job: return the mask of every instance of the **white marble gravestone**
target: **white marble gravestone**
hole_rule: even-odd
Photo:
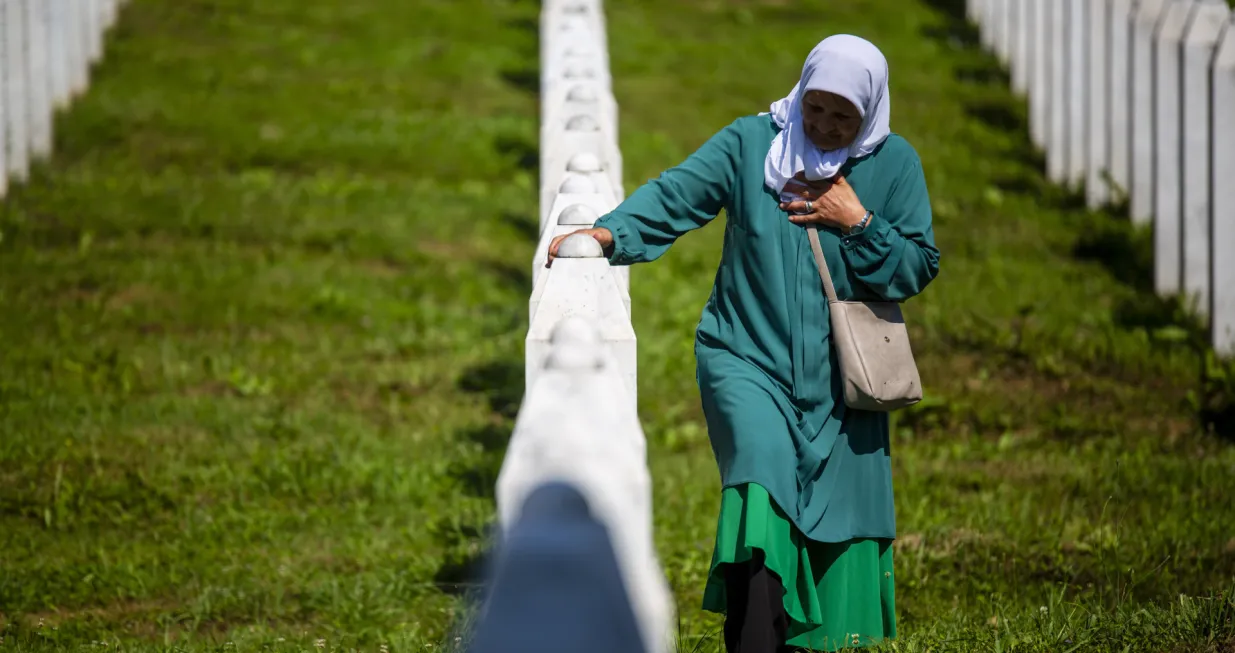
[[[1182,170],[1181,189],[1182,287],[1185,294],[1192,300],[1200,313],[1207,315],[1210,309],[1211,275],[1210,247],[1212,223],[1210,157],[1213,140],[1210,120],[1221,116],[1212,116],[1211,73],[1215,47],[1230,18],[1230,12],[1224,0],[1217,0],[1199,4],[1183,40],[1182,57]],[[1224,112],[1235,116],[1235,106],[1227,106]]]
[[[1109,196],[1106,178],[1109,168],[1109,113],[1108,109],[1109,99],[1111,60],[1109,32],[1110,24],[1109,18],[1110,4],[1107,0],[1088,0],[1088,32],[1087,122],[1084,133],[1088,136],[1085,185],[1088,205],[1092,208],[1098,208],[1108,201]]]
[[[1130,191],[1131,167],[1130,149],[1132,140],[1131,119],[1132,88],[1130,79],[1132,68],[1132,28],[1133,14],[1136,4],[1135,0],[1110,0],[1108,34],[1110,43],[1109,56],[1109,90],[1106,107],[1109,116],[1107,126],[1108,152],[1108,170],[1110,181],[1119,191],[1121,199],[1126,199]]]
[[[1189,27],[1196,5],[1195,0],[1172,0],[1164,14],[1157,33],[1154,55],[1154,75],[1155,83],[1153,132],[1154,136],[1153,199],[1155,290],[1161,294],[1170,295],[1182,291],[1182,245],[1181,194],[1183,155],[1182,140],[1183,133],[1181,60],[1182,40]]]
[[[1139,0],[1134,20],[1132,54],[1132,100],[1130,104],[1132,123],[1132,159],[1130,189],[1130,212],[1133,223],[1147,223],[1153,218],[1154,166],[1156,147],[1154,132],[1154,107],[1156,99],[1155,72],[1155,37],[1161,17],[1172,0]]]
[[[1212,71],[1213,103],[1211,114],[1213,119],[1211,181],[1213,192],[1213,233],[1210,256],[1212,264],[1212,294],[1211,327],[1213,347],[1222,355],[1235,355],[1235,180],[1235,113],[1221,108],[1235,107],[1235,24],[1228,24],[1216,51]]]

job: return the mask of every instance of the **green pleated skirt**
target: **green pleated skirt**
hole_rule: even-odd
[[[779,578],[784,589],[784,606],[789,622],[786,645],[824,651],[868,646],[896,635],[892,541],[888,539],[861,539],[840,543],[822,543],[807,539],[787,518],[762,486],[752,483],[724,489],[713,557],[703,599],[703,610],[724,614],[726,610],[726,589],[722,564],[746,562],[752,558],[754,548],[763,551],[767,568]]]

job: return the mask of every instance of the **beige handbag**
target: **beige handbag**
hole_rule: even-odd
[[[921,381],[911,349],[908,333],[899,304],[895,302],[839,301],[820,243],[817,227],[812,225],[808,227],[809,240],[829,304],[833,343],[838,356],[845,402],[849,407],[860,410],[888,412],[916,404],[922,399]]]

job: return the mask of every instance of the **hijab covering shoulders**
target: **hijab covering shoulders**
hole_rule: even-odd
[[[848,159],[870,155],[890,134],[890,101],[888,87],[888,64],[880,50],[867,40],[851,35],[835,35],[820,42],[807,57],[799,81],[786,97],[772,104],[769,112],[773,120],[781,130],[773,140],[765,161],[765,184],[784,196],[783,189],[787,181],[803,170],[808,180],[823,180],[835,176]],[[815,146],[807,136],[803,122],[801,105],[805,92],[813,90],[831,92],[847,99],[858,109],[863,119],[858,135],[848,147],[824,151]]]

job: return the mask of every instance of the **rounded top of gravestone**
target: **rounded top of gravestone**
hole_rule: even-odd
[[[1208,65],[1213,54],[1213,49],[1219,40],[1231,16],[1231,12],[1224,0],[1212,0],[1198,5],[1184,39],[1185,47],[1190,50],[1193,57],[1199,56],[1204,58],[1204,63]]]
[[[552,348],[545,360],[545,368],[551,370],[583,372],[596,372],[604,369],[604,359],[598,347],[594,345],[566,344]]]
[[[594,132],[599,130],[599,124],[592,116],[584,114],[580,114],[572,117],[567,121],[566,127],[567,131],[586,132]]]
[[[592,193],[596,191],[595,185],[592,180],[583,175],[575,174],[570,174],[564,178],[559,187],[559,192],[576,194],[581,193]]]
[[[568,161],[567,170],[571,172],[586,173],[595,173],[603,170],[603,165],[600,159],[596,154],[589,152],[582,152],[575,155]]]
[[[573,87],[568,91],[567,98],[568,101],[576,102],[593,103],[598,101],[598,95],[595,88],[590,86],[581,84]]]
[[[599,214],[589,206],[584,204],[574,204],[566,208],[559,214],[557,222],[560,225],[592,225],[599,218]]]
[[[570,235],[559,244],[557,258],[603,258],[603,249],[598,241],[590,235],[585,233],[576,233]]]
[[[570,316],[562,319],[554,325],[550,335],[551,349],[545,363],[545,368],[562,370],[591,371],[603,369],[605,362],[600,348],[601,340],[599,330],[593,322],[580,316]],[[598,246],[594,238],[583,234],[576,234]]]
[[[594,345],[600,342],[599,332],[595,325],[588,319],[576,315],[566,317],[560,320],[553,328],[550,335],[550,342],[556,345],[574,344],[579,345]]]

